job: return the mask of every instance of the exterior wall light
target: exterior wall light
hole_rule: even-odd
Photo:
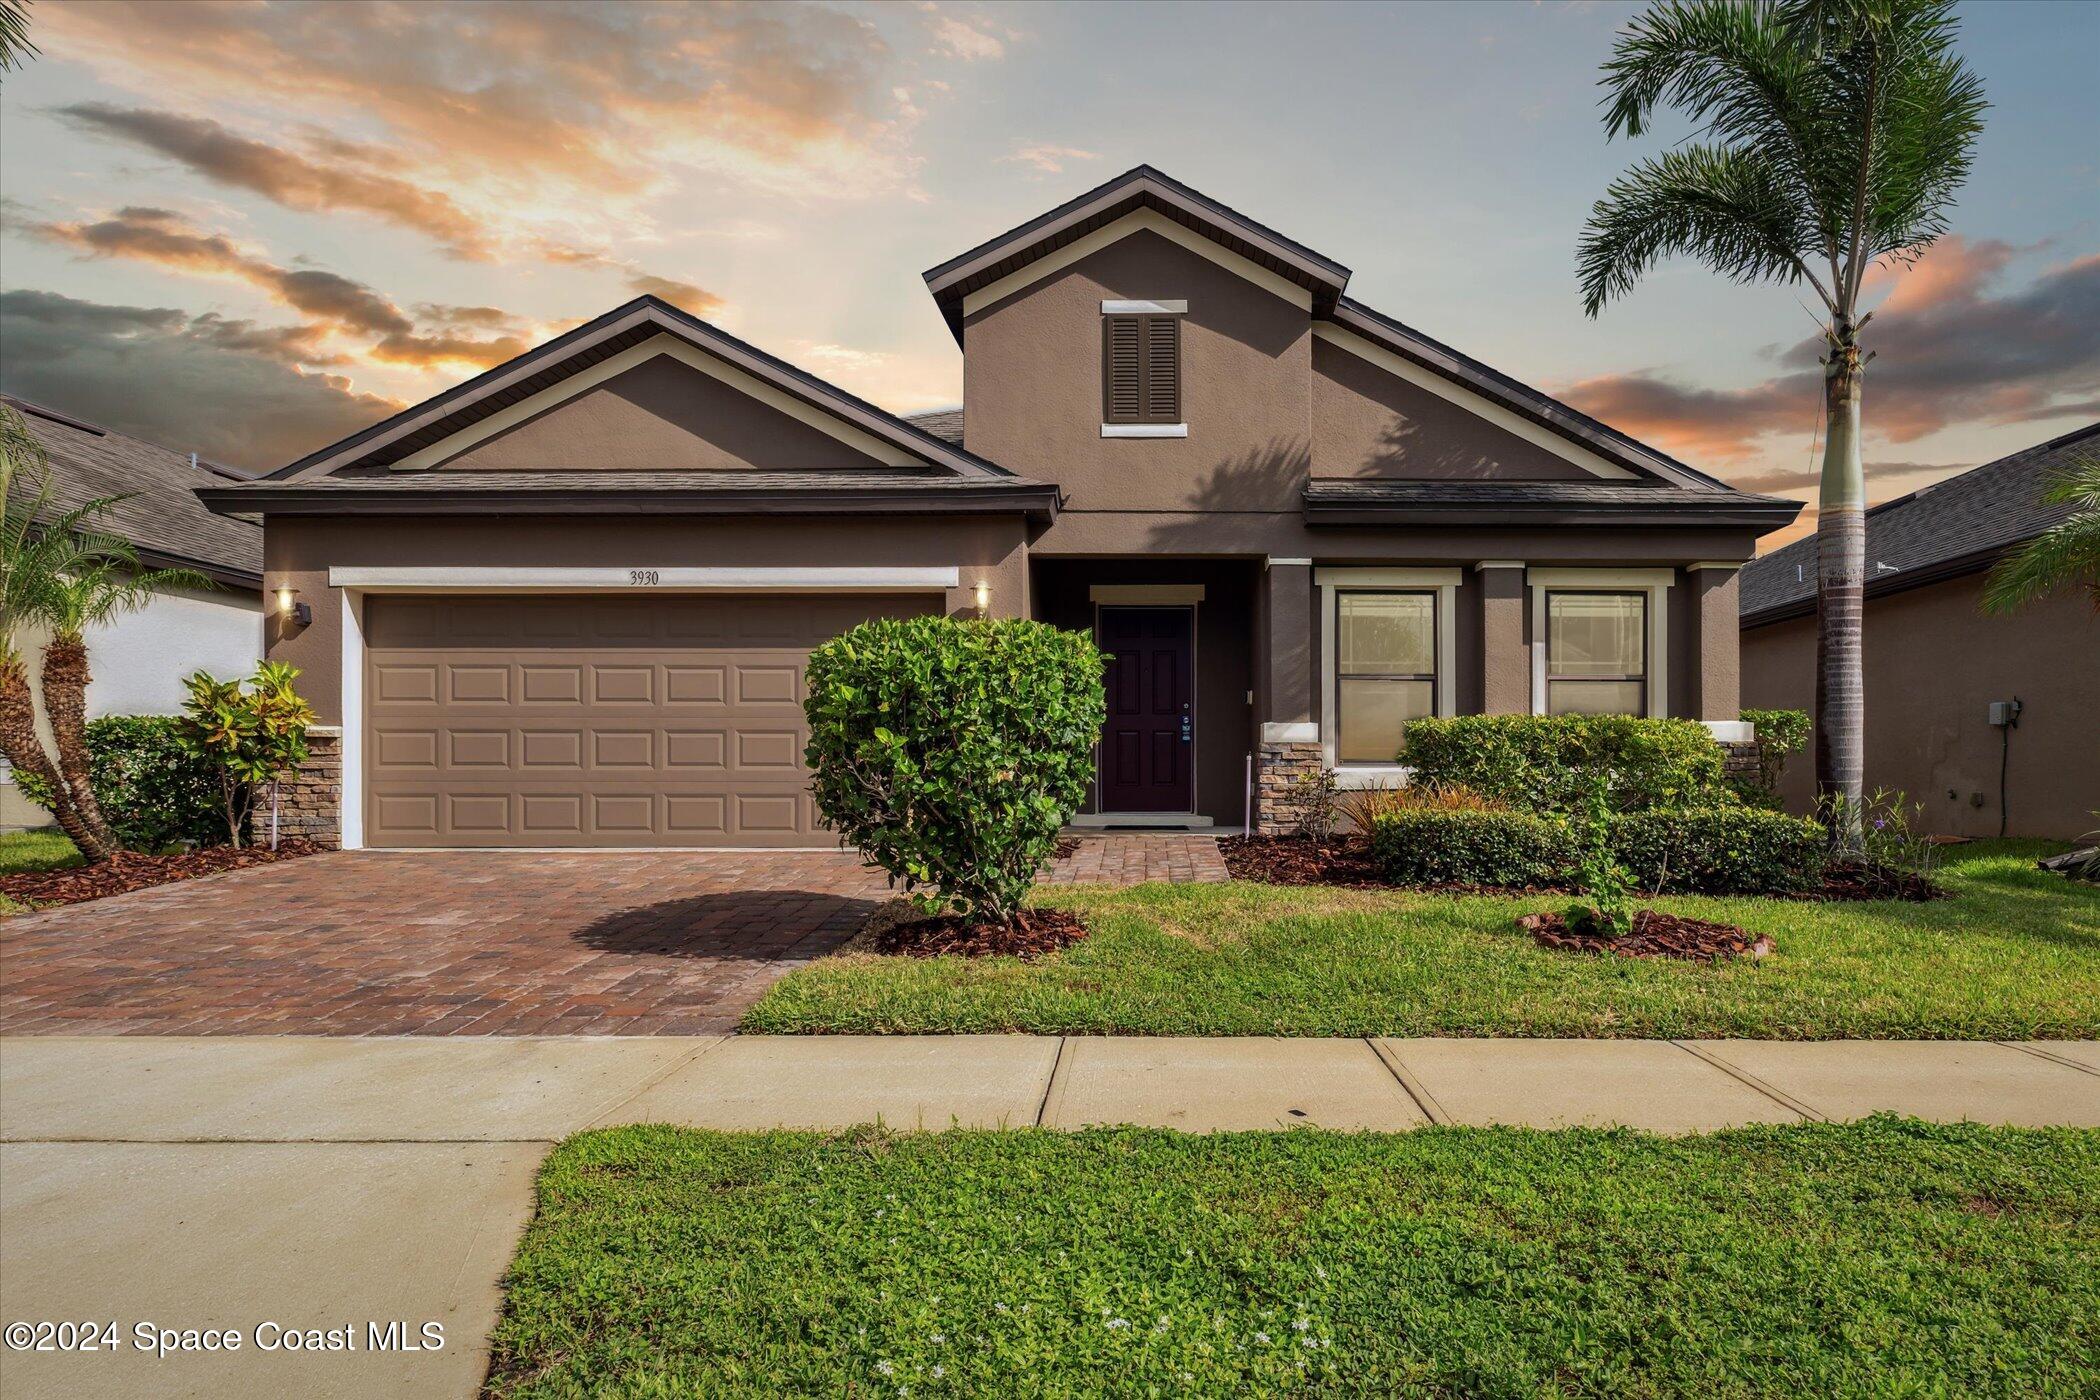
[[[975,606],[980,618],[987,618],[989,613],[990,591],[989,582],[981,578],[976,584],[974,590]]]
[[[280,586],[277,590],[277,609],[290,625],[304,628],[312,623],[312,610],[309,604],[295,600],[299,591],[288,586]]]

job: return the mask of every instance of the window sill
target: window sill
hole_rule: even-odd
[[[1186,438],[1189,432],[1187,423],[1171,424],[1105,424],[1101,425],[1101,435],[1103,439],[1118,438],[1147,439],[1152,438]]]
[[[1401,765],[1345,764],[1333,768],[1337,787],[1344,791],[1378,788],[1408,787],[1413,772],[1412,767]]]

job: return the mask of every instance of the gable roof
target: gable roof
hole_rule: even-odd
[[[920,411],[905,415],[906,421],[948,442],[960,445],[964,440],[964,410],[960,405],[944,408]]]
[[[1875,597],[1984,570],[2012,547],[2037,536],[2072,513],[2071,504],[2042,505],[2040,496],[2055,474],[2100,451],[2100,421],[1870,508],[1866,513],[1867,597]],[[1757,626],[1814,612],[1818,556],[1817,539],[1812,535],[1746,564],[1739,581],[1742,625]]]
[[[1310,292],[1312,319],[1342,327],[1640,477],[1694,490],[1732,492],[1734,488],[1345,294],[1350,269],[1153,168],[1141,165],[924,273],[925,281],[960,344],[965,300],[971,294],[1140,208],[1151,208]],[[921,415],[944,426],[947,418]]]
[[[923,461],[956,475],[1011,478],[1013,474],[929,433],[654,296],[646,294],[421,403],[267,475],[264,480],[280,481],[330,473],[353,467],[388,466],[554,386],[585,369],[659,335],[671,335]]]
[[[1147,165],[1140,165],[925,272],[924,279],[960,344],[964,299],[971,293],[1136,210],[1150,208],[1311,293],[1315,310],[1333,307],[1350,277],[1350,269]]]
[[[264,539],[259,525],[210,513],[193,493],[197,487],[243,479],[229,469],[191,459],[189,455],[94,425],[12,396],[0,395],[0,400],[21,412],[29,429],[48,453],[52,504],[63,511],[105,497],[123,497],[98,518],[95,527],[126,539],[150,567],[191,567],[228,587],[261,589]]]

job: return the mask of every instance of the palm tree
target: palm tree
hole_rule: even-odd
[[[0,525],[0,753],[51,797],[52,814],[89,863],[98,863],[122,848],[103,816],[92,789],[86,730],[86,692],[91,678],[85,632],[145,606],[158,590],[175,587],[209,589],[210,581],[192,570],[144,570],[128,541],[93,529],[91,522],[123,498],[100,498],[63,511],[53,508],[45,452],[18,414],[0,405],[0,494],[5,496],[4,525]],[[23,643],[32,627],[46,631],[41,674],[42,697],[58,755],[54,761],[39,736]],[[18,489],[26,480],[34,484],[26,494]]]
[[[1986,611],[2008,613],[2068,583],[2082,586],[2089,592],[2095,612],[2100,614],[2100,451],[2086,449],[2055,475],[2041,497],[2043,503],[2073,505],[2073,513],[1998,562],[1987,581],[1983,601]]]
[[[40,51],[28,37],[29,20],[28,15],[29,0],[0,0],[0,71],[12,70],[25,65],[29,58]]]
[[[1864,485],[1859,445],[1863,365],[1861,292],[1868,269],[1912,262],[1944,231],[1952,198],[1965,180],[1986,105],[1979,80],[1953,51],[1957,25],[1950,0],[1662,0],[1623,31],[1603,72],[1609,136],[1642,136],[1659,104],[1675,109],[1699,128],[1692,138],[1625,171],[1594,206],[1579,245],[1578,266],[1586,312],[1594,317],[1666,255],[1691,254],[1734,281],[1807,284],[1822,303],[1825,429],[1818,522],[1818,642],[1815,737],[1817,789],[1837,820],[1836,840],[1856,845],[1863,778],[1862,586],[1865,566]]]

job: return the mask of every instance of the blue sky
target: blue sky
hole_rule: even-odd
[[[1729,478],[1796,493],[1810,460],[1815,388],[1784,355],[1815,329],[1796,292],[1728,286],[1692,263],[1669,265],[1596,322],[1580,314],[1571,264],[1587,206],[1622,166],[1659,143],[1607,144],[1595,111],[1595,71],[1632,7],[1603,4],[622,7],[39,4],[31,14],[43,57],[0,84],[0,379],[11,391],[250,467],[274,465],[648,288],[663,291],[737,333],[900,411],[957,401],[962,363],[917,278],[923,268],[1144,160],[1351,266],[1359,298]],[[1867,395],[1873,495],[1893,494],[2100,417],[2100,181],[2100,5],[2000,3],[1965,7],[1962,46],[1995,105],[1948,244],[1881,289],[1891,300]]]

